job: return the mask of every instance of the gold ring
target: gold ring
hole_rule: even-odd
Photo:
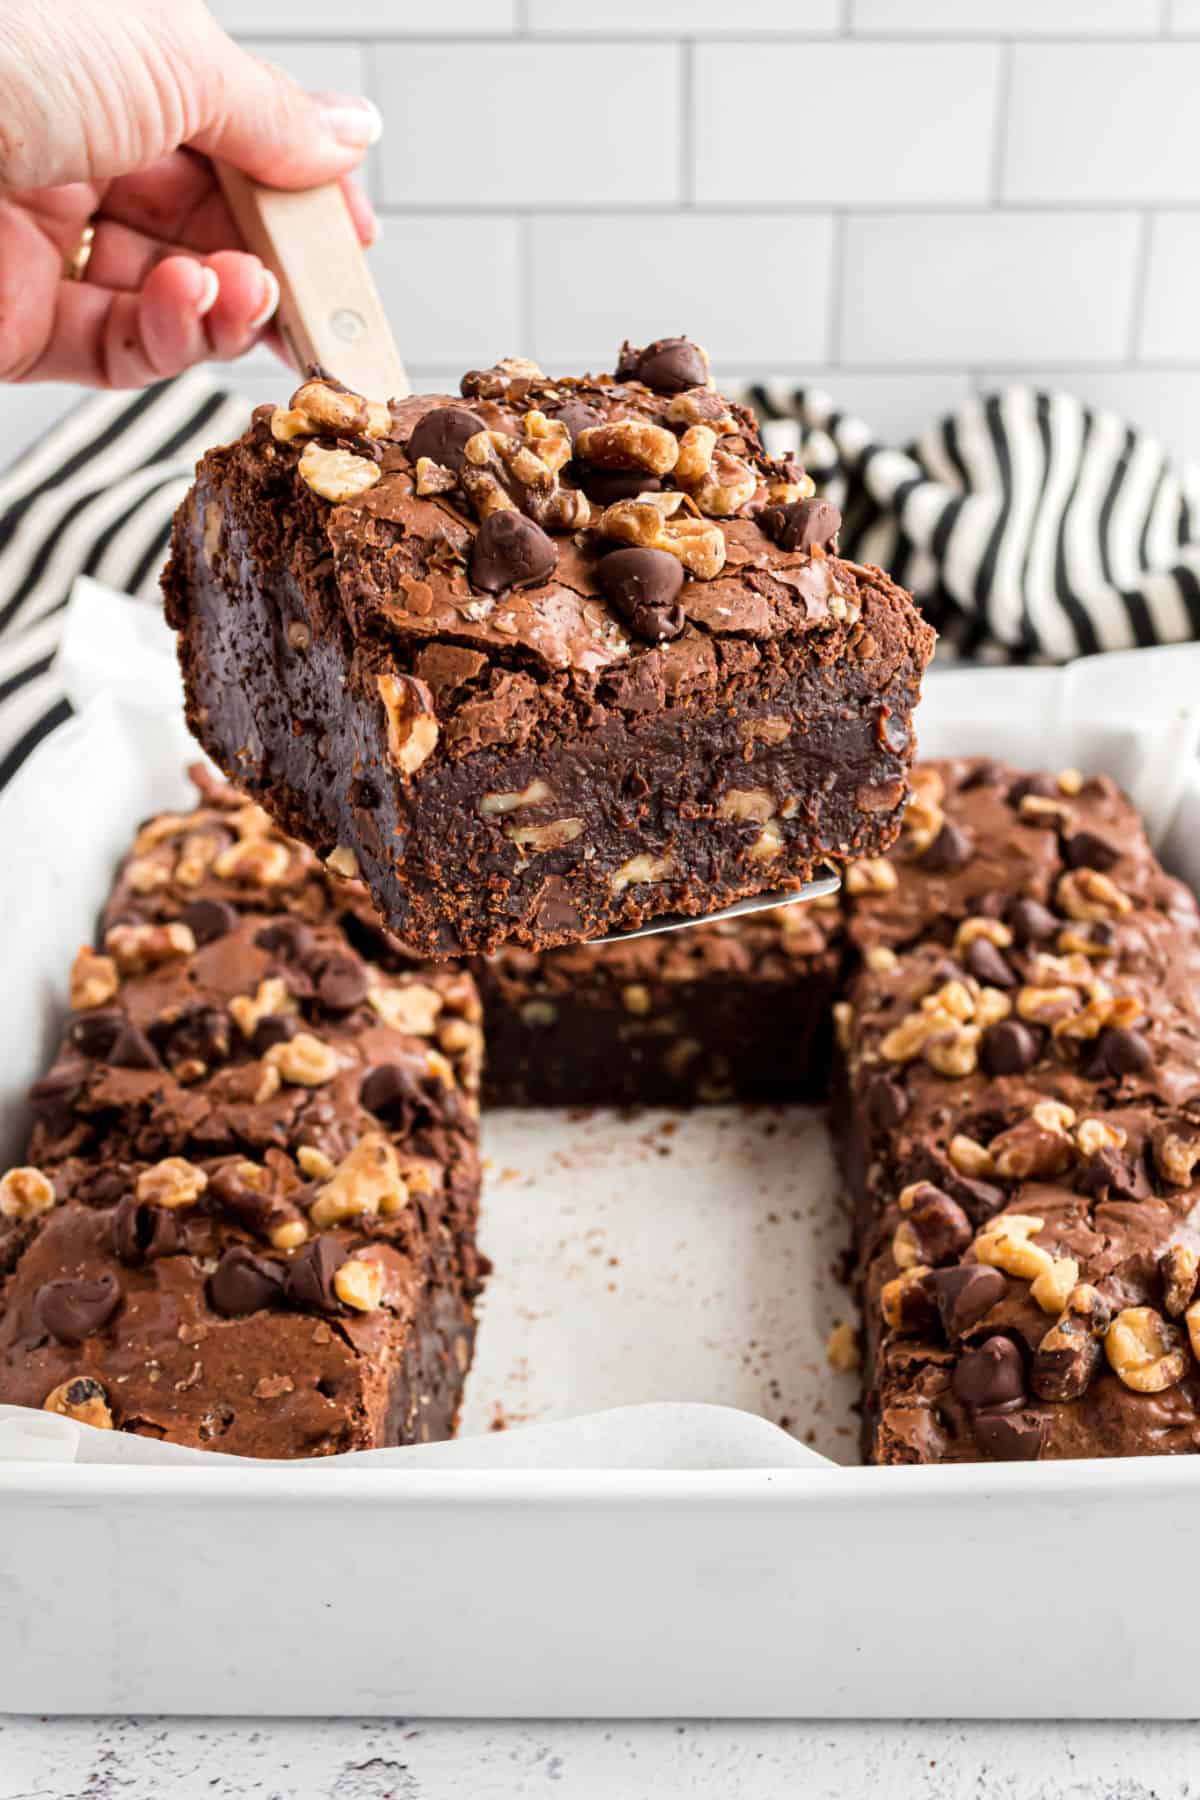
[[[95,238],[95,225],[89,222],[85,227],[73,252],[63,256],[63,275],[65,279],[78,282],[84,280],[91,257]]]

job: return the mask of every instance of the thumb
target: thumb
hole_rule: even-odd
[[[284,188],[307,187],[333,180],[356,166],[381,133],[382,119],[372,102],[366,97],[331,93],[308,94],[278,67],[254,57],[222,35],[220,56],[205,73],[206,101],[203,122],[188,138],[192,148],[226,161],[264,184]]]

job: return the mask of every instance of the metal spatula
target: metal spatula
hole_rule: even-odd
[[[316,362],[359,394],[379,399],[404,397],[412,391],[378,292],[340,189],[334,184],[299,192],[267,188],[220,162],[216,167],[224,195],[246,244],[277,277],[281,292],[276,324],[300,373]],[[837,891],[840,879],[832,874],[790,890],[758,894],[704,916],[662,915],[650,923],[592,941],[604,944],[680,930],[824,897]]]

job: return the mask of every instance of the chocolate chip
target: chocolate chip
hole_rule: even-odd
[[[971,1242],[974,1234],[965,1212],[951,1197],[931,1184],[921,1184],[913,1198],[912,1206],[904,1216],[916,1244],[918,1261],[931,1266],[936,1266],[961,1253]]]
[[[1075,1178],[1075,1185],[1079,1192],[1096,1198],[1107,1194],[1109,1198],[1138,1201],[1150,1198],[1153,1191],[1143,1157],[1128,1150],[1121,1151],[1111,1146],[1099,1150],[1081,1163]]]
[[[362,964],[356,956],[348,952],[332,951],[310,965],[310,972],[314,977],[316,998],[330,1012],[348,1012],[365,1000],[368,990],[368,980]]]
[[[837,507],[824,499],[808,498],[781,506],[768,507],[757,517],[760,528],[785,552],[804,551],[828,547],[841,528],[842,516]]]
[[[1022,777],[1010,788],[1007,797],[1008,802],[1014,809],[1018,809],[1022,800],[1028,796],[1035,796],[1039,798],[1061,800],[1062,794],[1055,777],[1047,773],[1037,772]]]
[[[222,901],[210,899],[200,899],[192,902],[182,911],[181,920],[192,932],[197,945],[203,945],[216,940],[234,930],[238,922],[239,916],[235,908]]]
[[[865,1088],[864,1103],[869,1127],[877,1133],[890,1131],[901,1123],[909,1110],[908,1096],[898,1082],[883,1074],[875,1074]]]
[[[923,1284],[937,1308],[946,1336],[953,1339],[963,1336],[1005,1296],[1007,1286],[1003,1273],[989,1266],[969,1264],[934,1271],[924,1278]]]
[[[311,1240],[298,1251],[286,1268],[285,1289],[287,1300],[296,1307],[330,1313],[339,1312],[342,1308],[333,1287],[333,1278],[337,1270],[346,1259],[347,1254],[341,1244],[327,1234]]]
[[[1014,1410],[1024,1405],[1027,1398],[1023,1358],[1015,1343],[1008,1337],[993,1334],[977,1347],[966,1352],[959,1358],[952,1376],[952,1389],[959,1400],[971,1410]]]
[[[289,1041],[301,1029],[301,1022],[293,1015],[270,1015],[260,1020],[251,1039],[251,1045],[256,1056],[262,1057],[275,1045]]]
[[[507,510],[491,513],[480,527],[472,546],[469,562],[469,578],[472,586],[492,594],[514,587],[542,583],[548,579],[557,565],[557,551],[552,540],[535,521],[517,512]]]
[[[1015,942],[1020,946],[1043,941],[1055,935],[1059,927],[1059,920],[1047,907],[1034,899],[1022,898],[1011,903],[1006,911],[1006,921],[1012,930]]]
[[[33,1110],[43,1118],[61,1117],[79,1096],[85,1086],[89,1072],[86,1064],[69,1061],[51,1070],[28,1089],[28,1101]]]
[[[985,1030],[980,1041],[980,1061],[987,1074],[994,1077],[1025,1073],[1035,1065],[1040,1049],[1038,1038],[1030,1027],[1017,1020],[1005,1020],[989,1025]]]
[[[596,567],[596,579],[609,602],[636,635],[653,644],[675,638],[682,632],[685,622],[684,609],[677,603],[684,579],[683,567],[677,558],[663,551],[640,548],[624,548],[604,556]]]
[[[214,1007],[201,1007],[187,1014],[167,1030],[164,1052],[172,1063],[199,1060],[210,1068],[226,1060],[230,1050],[230,1019],[224,1011]]]
[[[1010,1462],[1036,1460],[1044,1447],[1048,1423],[1043,1417],[1023,1413],[1018,1416],[991,1412],[977,1415],[974,1421],[974,1432],[977,1444],[983,1455],[993,1460]]]
[[[226,1249],[208,1283],[209,1300],[213,1310],[227,1317],[244,1316],[282,1302],[285,1296],[285,1274],[278,1263],[257,1255],[242,1244]]]
[[[102,1008],[80,1014],[72,1021],[68,1035],[70,1043],[86,1056],[101,1059],[106,1057],[124,1024],[126,1016],[120,1008]]]
[[[308,952],[312,939],[312,933],[309,927],[297,919],[285,916],[259,929],[254,938],[255,945],[286,961],[300,961]]]
[[[966,864],[970,858],[973,846],[972,836],[967,829],[947,820],[919,860],[924,869],[937,873],[950,872]]]
[[[120,1200],[115,1209],[110,1229],[114,1253],[124,1265],[134,1267],[177,1253],[185,1240],[175,1211],[138,1200],[131,1192]]]
[[[596,409],[579,400],[570,400],[559,406],[550,416],[566,426],[573,447],[580,432],[594,427],[603,423],[603,415]]]
[[[601,470],[583,466],[578,473],[579,485],[589,500],[603,509],[622,500],[635,497],[644,493],[662,491],[662,482],[657,476],[631,471]]]
[[[113,1275],[107,1273],[96,1279],[57,1279],[45,1282],[38,1288],[34,1303],[35,1312],[42,1326],[61,1343],[74,1346],[105,1325],[117,1309],[121,1296],[119,1284]]]
[[[487,429],[486,423],[468,408],[452,405],[430,409],[417,423],[407,442],[406,451],[414,466],[419,458],[424,457],[457,473],[463,468],[465,446],[470,438]]]
[[[658,393],[675,394],[694,387],[706,387],[708,382],[707,360],[699,347],[685,337],[677,336],[656,340],[641,349],[634,349],[627,342],[622,346],[615,377],[617,381],[638,380]]]
[[[1063,838],[1061,847],[1064,859],[1071,869],[1086,868],[1102,872],[1110,871],[1121,859],[1121,850],[1107,839],[1090,830],[1081,830]]]
[[[161,1068],[161,1060],[148,1036],[130,1020],[125,1020],[105,1059],[110,1066],[133,1069],[152,1070]]]
[[[986,786],[998,786],[1007,779],[1008,771],[1003,764],[994,759],[983,758],[966,774],[960,785],[963,791]]]
[[[1154,1057],[1151,1047],[1141,1033],[1125,1027],[1107,1027],[1101,1034],[1098,1045],[1099,1053],[1111,1074],[1116,1077],[1148,1075],[1154,1066]]]
[[[978,937],[971,942],[966,952],[965,961],[967,970],[985,985],[1003,989],[1012,988],[1016,983],[1016,978],[1011,968],[997,947],[984,937]]]
[[[364,1078],[360,1088],[360,1102],[366,1109],[408,1136],[414,1131],[418,1118],[427,1117],[432,1111],[430,1103],[411,1070],[402,1063],[387,1063],[375,1066]]]

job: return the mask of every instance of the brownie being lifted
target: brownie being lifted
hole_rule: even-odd
[[[838,516],[796,464],[766,456],[751,415],[711,390],[705,353],[683,338],[623,351],[616,375],[557,381],[514,359],[464,377],[461,395],[368,401],[317,375],[282,409],[260,408],[242,440],[208,454],[178,518],[164,592],[180,642],[192,729],[225,770],[343,873],[361,873],[390,928],[421,955],[492,950],[507,940],[536,947],[579,941],[671,912],[702,914],[760,890],[798,886],[821,867],[882,852],[899,830],[912,751],[911,715],[934,638],[905,595],[880,572],[836,557]]]

